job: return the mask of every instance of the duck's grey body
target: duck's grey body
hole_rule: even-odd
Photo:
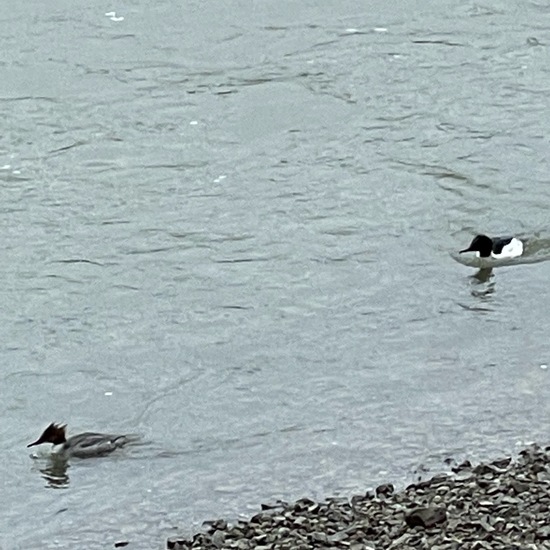
[[[140,436],[130,435],[104,434],[92,432],[86,432],[67,438],[65,432],[66,425],[58,425],[52,422],[44,431],[38,440],[28,445],[29,447],[48,442],[53,444],[53,453],[57,455],[69,457],[86,458],[101,456],[108,454],[119,448],[120,448],[131,442],[136,442]]]
[[[54,452],[60,453],[79,458],[87,458],[97,456],[102,456],[110,453],[117,449],[122,447],[129,442],[128,436],[124,435],[104,434],[89,432],[85,432],[71,437],[65,442],[54,447]],[[61,447],[58,452],[57,447]]]

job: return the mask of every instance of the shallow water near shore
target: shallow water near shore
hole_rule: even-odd
[[[55,1],[47,5],[16,5],[6,16],[0,67],[0,103],[5,127],[0,138],[0,195],[3,250],[1,308],[0,432],[5,454],[0,468],[5,505],[0,518],[0,548],[105,548],[126,539],[130,548],[161,548],[169,535],[194,531],[205,519],[245,515],[274,500],[353,494],[388,480],[398,485],[444,467],[444,459],[495,457],[529,441],[546,442],[550,409],[549,356],[548,242],[550,238],[547,133],[549,106],[545,8],[535,3],[404,3],[398,14],[385,3],[286,3],[135,4],[107,9]],[[73,460],[61,468],[42,455],[32,459],[26,446],[51,422],[67,422],[69,432],[141,433],[143,444],[97,460]],[[528,236],[530,256],[544,261],[498,268],[483,278],[451,257],[478,233]]]

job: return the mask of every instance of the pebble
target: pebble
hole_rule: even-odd
[[[381,485],[374,491],[356,495],[350,498],[330,497],[320,503],[304,497],[292,503],[279,501],[274,505],[262,504],[261,511],[248,520],[232,525],[222,519],[206,522],[203,526],[206,532],[195,534],[192,538],[172,537],[167,542],[166,548],[177,550],[217,550],[221,548],[241,550],[310,550],[314,549],[355,550],[422,550],[428,548],[435,550],[496,550],[527,549],[550,550],[550,527],[548,520],[550,505],[550,449],[531,444],[514,460],[509,457],[473,466],[468,460],[453,468],[454,475],[438,475],[397,492],[391,483]]]

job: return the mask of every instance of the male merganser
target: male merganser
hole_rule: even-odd
[[[497,259],[514,258],[522,255],[524,247],[522,241],[514,237],[503,237],[491,238],[485,235],[477,235],[466,249],[460,251],[459,253],[463,253],[472,251],[476,251],[476,256],[482,258],[493,258]]]
[[[36,441],[26,446],[30,447],[48,442],[53,444],[53,453],[68,457],[87,458],[105,455],[110,453],[116,449],[122,447],[128,443],[137,439],[137,436],[127,435],[118,435],[87,432],[75,435],[67,439],[65,432],[66,425],[62,425],[51,423]]]

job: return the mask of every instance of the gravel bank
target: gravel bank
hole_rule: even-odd
[[[531,446],[521,452],[516,459],[507,458],[473,466],[468,461],[454,468],[452,474],[443,474],[411,485],[402,491],[395,493],[392,484],[380,485],[374,493],[353,496],[349,499],[331,498],[319,503],[306,498],[293,502],[262,506],[262,511],[248,520],[232,525],[223,520],[204,523],[205,531],[197,534],[192,539],[172,538],[167,541],[167,549],[303,550],[318,549],[378,550],[383,549],[478,550],[529,550],[550,549],[550,447]]]

